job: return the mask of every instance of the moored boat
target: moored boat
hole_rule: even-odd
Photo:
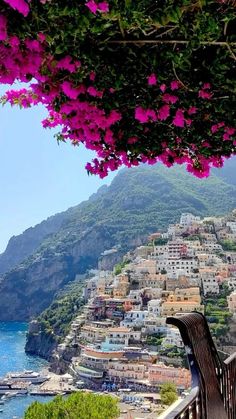
[[[31,371],[16,372],[10,373],[6,376],[10,379],[16,381],[14,380],[25,382],[30,382],[33,384],[41,384],[48,380],[48,377],[46,376],[40,375],[40,373],[36,372],[29,370]]]

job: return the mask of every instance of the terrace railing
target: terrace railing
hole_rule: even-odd
[[[166,322],[179,328],[185,347],[188,359],[192,377],[192,389],[190,393],[167,417],[169,419],[236,419],[236,353],[224,361],[221,360],[215,346],[205,317],[200,313],[195,312],[179,317],[168,317]]]

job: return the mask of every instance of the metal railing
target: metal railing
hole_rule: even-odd
[[[217,372],[218,373],[222,395],[225,407],[227,413],[228,419],[236,419],[236,353],[224,361],[222,370]],[[170,419],[203,419],[204,415],[201,400],[205,399],[203,393],[202,395],[199,386],[192,388],[192,389],[189,395],[187,395],[181,403],[171,411],[167,418]]]
[[[184,398],[166,417],[166,419],[236,419],[236,353],[229,357],[224,361],[221,360],[217,352],[208,327],[206,320],[202,314],[196,313],[192,313],[181,318],[168,318],[167,323],[172,324],[178,327],[181,333],[187,352],[192,378],[192,389],[189,395]]]
[[[224,366],[223,370],[222,385],[222,391],[224,402],[228,416],[228,419],[235,419],[236,417],[236,353],[234,353],[234,354],[225,360],[223,364]]]

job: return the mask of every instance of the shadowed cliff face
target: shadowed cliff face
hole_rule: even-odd
[[[182,212],[189,212],[200,215],[218,215],[227,213],[236,207],[236,186],[224,178],[219,176],[219,172],[205,180],[199,180],[186,173],[183,168],[166,169],[157,165],[152,167],[145,166],[120,172],[109,187],[102,188],[87,201],[65,212],[60,220],[60,213],[57,223],[49,227],[50,222],[54,223],[54,217],[27,231],[10,242],[7,250],[0,258],[0,272],[4,267],[1,261],[5,258],[12,270],[4,274],[0,280],[0,320],[27,320],[38,314],[50,304],[56,292],[75,277],[76,273],[83,273],[88,269],[96,267],[101,253],[115,245],[120,245],[119,251],[121,256],[128,250],[144,242],[148,234],[157,230],[164,229],[171,223],[178,220]],[[22,261],[16,266],[16,259]]]
[[[6,249],[4,253],[0,254],[0,274],[2,274],[13,268],[23,260],[34,252],[45,238],[46,238],[50,235],[55,233],[59,230],[63,223],[69,215],[70,211],[67,211],[48,218],[48,219],[37,225],[28,229],[23,233],[18,236],[14,236],[10,239]]]
[[[37,315],[47,307],[51,302],[55,293],[70,281],[75,278],[76,273],[83,273],[88,269],[96,266],[99,255],[108,247],[110,247],[111,243],[107,234],[102,228],[90,230],[82,239],[77,239],[70,248],[59,246],[53,254],[45,250],[41,257],[34,259],[25,266],[18,267],[5,275],[0,284],[0,317],[1,321],[28,320]]]

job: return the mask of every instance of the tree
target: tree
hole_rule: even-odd
[[[168,382],[170,383],[165,383],[162,385],[161,386],[160,394],[161,398],[161,402],[166,405],[170,405],[175,402],[178,398],[177,391],[176,387],[174,383]]]
[[[1,56],[0,83],[11,83],[17,80],[30,83],[29,87],[6,93],[1,102],[26,107],[43,103],[50,114],[43,122],[44,127],[62,126],[57,141],[70,141],[74,145],[83,144],[96,152],[96,158],[86,166],[88,172],[105,177],[109,170],[115,170],[123,164],[129,167],[145,162],[152,164],[158,161],[169,167],[175,163],[186,164],[188,171],[200,177],[208,176],[211,166],[222,166],[223,160],[236,152],[235,107],[236,82],[235,77],[236,46],[234,33],[235,17],[235,2],[222,0],[199,1],[191,0],[162,0],[110,1],[88,0],[67,1],[53,0],[2,0],[0,8],[0,44]]]
[[[71,395],[66,399],[64,399],[60,396],[58,396],[48,403],[44,404],[44,403],[35,402],[31,404],[25,413],[24,419],[65,419],[63,418],[74,419],[82,418],[85,419],[114,419],[119,417],[119,410],[117,404],[117,400],[111,396],[104,396],[79,392]]]

